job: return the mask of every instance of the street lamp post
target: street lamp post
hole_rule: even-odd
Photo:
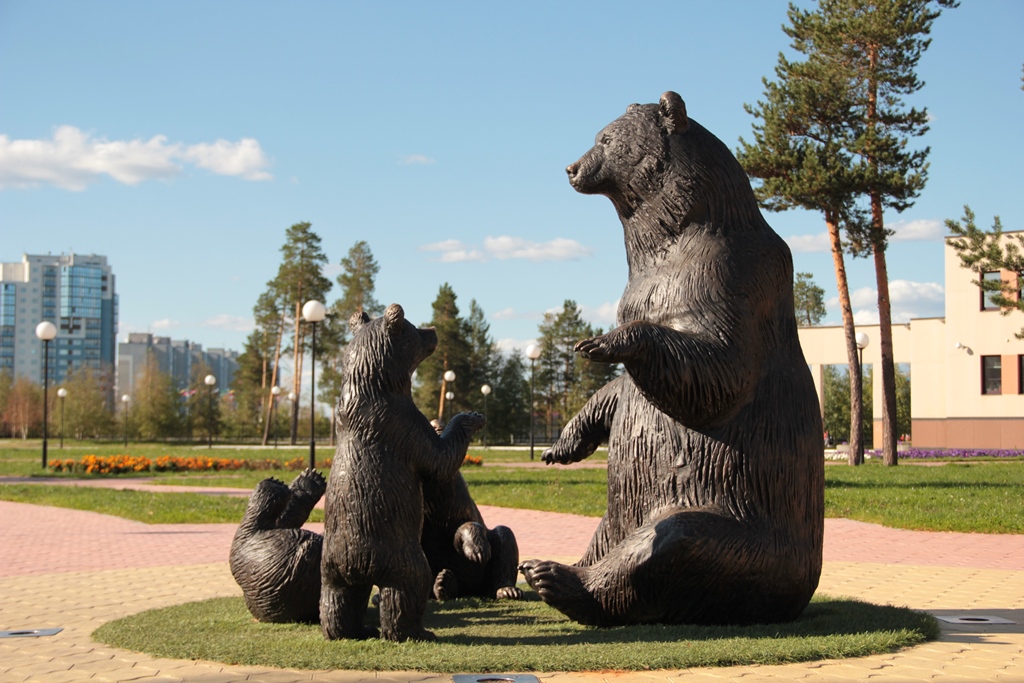
[[[204,379],[204,383],[209,387],[208,394],[208,412],[207,419],[208,441],[208,449],[212,449],[212,434],[214,423],[214,409],[213,394],[217,379],[213,374],[208,374]]]
[[[65,412],[64,407],[65,399],[68,393],[65,388],[62,387],[58,389],[57,395],[61,400],[61,423],[60,444],[60,448],[63,449],[64,437],[64,418]]]
[[[311,397],[310,401],[311,411],[311,426],[309,460],[309,468],[315,468],[315,372],[316,346],[316,324],[325,319],[326,309],[323,303],[315,300],[310,300],[303,305],[302,312],[303,318],[312,324],[311,353]]]
[[[492,388],[487,384],[481,385],[481,392],[484,397],[484,413],[485,419],[487,416],[487,399],[492,390]],[[486,450],[487,447],[487,425],[485,421],[483,437],[483,445]]]
[[[56,327],[52,322],[46,321],[42,321],[37,326],[35,331],[37,338],[43,341],[44,351],[44,377],[43,385],[44,391],[43,414],[42,466],[45,470],[47,466],[48,430],[48,349],[50,341],[56,337],[57,331]]]
[[[130,397],[127,393],[121,396],[121,401],[123,405],[124,419],[124,440],[125,448],[127,451],[128,443],[128,430],[129,408]]]
[[[455,396],[454,392],[450,391],[447,391],[445,395],[446,401],[450,402],[454,400]]]
[[[271,419],[271,423],[270,427],[274,432],[274,446],[276,450],[278,447],[278,432],[276,424],[276,407],[279,395],[281,394],[281,388],[275,385],[271,389],[272,400]]]
[[[535,429],[534,425],[535,421],[534,410],[534,393],[535,361],[541,356],[541,347],[537,344],[530,344],[526,349],[526,354],[530,361],[530,459],[534,461],[535,439],[534,433]]]
[[[864,401],[863,392],[863,382],[864,378],[863,361],[863,352],[870,342],[869,336],[865,332],[861,332],[856,335],[856,345],[858,349],[858,380],[860,384],[862,394],[861,403],[861,428],[863,434],[863,405]],[[859,453],[858,461],[863,463],[863,455]],[[867,399],[871,400],[872,396]]]
[[[453,382],[456,378],[455,372],[451,370],[446,370],[443,374],[442,379],[440,397],[439,401],[438,420],[443,423],[444,421],[445,405],[445,401],[449,392],[447,390],[447,384]]]

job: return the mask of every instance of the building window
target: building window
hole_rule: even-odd
[[[991,395],[996,395],[1001,394],[1002,375],[1001,368],[1001,356],[982,356],[982,394]]]
[[[999,310],[1000,306],[993,301],[993,297],[999,296],[1002,293],[1000,289],[993,290],[987,290],[983,288],[981,291],[981,310]],[[982,281],[989,282],[1001,283],[1001,275],[999,271],[982,272]]]
[[[1018,394],[1024,394],[1024,355],[1018,355]]]

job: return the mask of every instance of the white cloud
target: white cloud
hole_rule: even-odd
[[[593,249],[585,246],[574,240],[563,238],[558,238],[542,243],[533,242],[520,238],[508,236],[486,237],[484,243],[484,248],[492,257],[500,260],[511,259],[522,259],[534,262],[575,260],[592,255]]]
[[[187,146],[177,143],[169,143],[164,135],[156,135],[148,140],[108,140],[104,138],[95,138],[73,126],[58,127],[51,140],[11,140],[7,135],[0,135],[0,188],[15,187],[19,188],[47,184],[78,191],[106,176],[126,185],[136,185],[146,180],[174,177],[181,173],[185,164],[191,164],[221,175],[238,176],[248,180],[266,180],[272,177],[264,170],[269,164],[257,140],[245,138],[236,143],[224,140]]]
[[[503,354],[511,354],[514,350],[524,354],[527,347],[531,344],[537,343],[537,339],[526,339],[505,338],[499,339],[494,343]]]
[[[432,251],[441,252],[437,259],[443,263],[472,262],[470,261],[481,262],[487,260],[484,255],[477,248],[463,244],[460,240],[449,239],[444,241],[420,246],[420,251]]]
[[[244,332],[251,332],[254,328],[254,323],[251,318],[226,314],[219,314],[200,323],[200,326],[231,331]]]
[[[932,282],[918,282],[903,280],[894,280],[889,283],[891,316],[893,323],[904,323],[916,318],[941,317],[944,313],[945,302],[943,285]],[[879,318],[877,307],[877,290],[866,286],[850,293],[851,306],[853,310],[855,324],[878,324]],[[834,297],[825,302],[827,309],[835,315],[829,317],[841,317],[838,297]]]
[[[588,306],[584,304],[579,305],[582,317],[592,324],[598,327],[602,327],[606,331],[608,331],[616,326],[618,306],[618,301],[613,302],[605,302],[596,307]]]
[[[829,236],[827,232],[824,232],[811,235],[799,235],[786,237],[785,240],[790,247],[792,251],[799,253],[819,253],[831,251],[831,244]]]
[[[468,245],[458,240],[452,239],[420,246],[420,250],[441,252],[438,260],[446,263],[471,261],[484,262],[494,259],[499,260],[520,259],[534,262],[575,260],[590,256],[594,250],[574,240],[558,238],[542,243],[535,242],[516,237],[507,236],[489,237],[484,240],[483,246]]]
[[[180,324],[178,322],[167,318],[155,321],[149,326],[151,330],[156,331],[168,330],[177,328]]]
[[[268,180],[273,177],[263,169],[269,164],[258,142],[251,138],[244,138],[235,143],[220,138],[211,144],[203,143],[185,147],[180,156],[183,160],[192,161],[195,165],[221,175],[238,176],[248,180]]]
[[[410,154],[402,157],[399,161],[399,165],[430,165],[435,163],[435,159],[426,156],[421,154]]]
[[[511,307],[508,307],[498,311],[491,316],[493,320],[512,320],[517,317],[515,309]]]
[[[895,232],[889,239],[894,242],[942,240],[945,230],[944,225],[941,221],[928,219],[920,219],[909,221],[901,221],[887,226]]]

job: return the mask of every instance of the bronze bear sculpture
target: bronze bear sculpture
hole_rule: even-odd
[[[321,570],[320,624],[326,639],[375,637],[377,630],[364,623],[371,590],[375,585],[379,588],[380,636],[388,641],[431,640],[435,636],[421,624],[434,577],[420,544],[424,513],[423,480],[450,480],[458,473],[472,435],[484,425],[484,416],[474,413],[457,414],[439,436],[411,398],[411,375],[421,361],[433,352],[438,342],[434,329],[418,329],[406,320],[401,305],[391,304],[380,318],[372,320],[364,313],[354,315],[349,322],[354,337],[345,348],[342,366],[342,396],[338,411],[338,443],[328,483],[325,505],[325,528]]]
[[[517,542],[512,530],[504,526],[488,529],[461,473],[449,480],[428,480],[423,482],[424,510],[424,521],[421,544],[434,576],[433,597],[439,601],[471,596],[495,599],[520,599],[523,593],[517,586],[519,556]],[[430,423],[440,434],[444,427],[435,419]]]
[[[612,201],[623,227],[629,278],[618,307],[618,326],[605,335],[577,342],[576,351],[592,361],[623,364],[625,372],[596,393],[543,456],[547,463],[572,463],[588,457],[602,441],[608,440],[608,508],[584,556],[573,566],[530,559],[519,567],[542,599],[580,623],[596,625],[647,623],[746,624],[792,620],[801,613],[817,587],[822,561],[824,493],[822,427],[813,382],[798,341],[792,290],[793,270],[790,249],[762,217],[746,174],[727,147],[689,116],[680,95],[667,91],[658,104],[634,105],[598,134],[595,146],[567,170],[572,187],[583,194],[603,194]]]
[[[234,578],[241,588],[248,609],[257,620],[263,622],[304,622],[315,623],[319,621],[320,575],[322,536],[301,528],[325,491],[326,483],[322,475],[311,469],[306,469],[288,486],[272,477],[258,483],[250,497],[244,517],[233,539],[230,552],[230,567]]]

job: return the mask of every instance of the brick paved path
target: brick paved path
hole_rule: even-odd
[[[101,623],[146,609],[214,596],[240,594],[229,573],[226,560],[235,524],[148,525],[93,513],[0,501],[0,630],[63,625],[65,631],[51,638],[0,639],[0,681],[190,681],[280,681],[321,680],[347,682],[370,679],[438,683],[451,678],[418,673],[312,672],[255,669],[204,662],[165,660],[97,645],[88,636]],[[721,680],[820,681],[1024,681],[1024,536],[912,532],[849,521],[827,519],[821,592],[925,609],[937,614],[994,615],[1017,623],[1008,625],[945,626],[941,641],[890,655],[769,667],[733,667],[679,672],[540,674],[540,679],[551,682]],[[523,556],[574,560],[582,553],[598,520],[593,518],[483,506],[482,511],[489,525],[506,524],[515,530]]]

